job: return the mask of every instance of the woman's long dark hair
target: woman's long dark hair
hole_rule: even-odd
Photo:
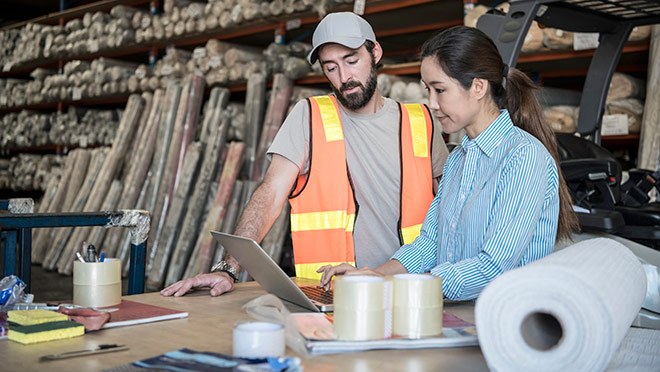
[[[577,218],[572,208],[571,197],[559,166],[559,158],[555,136],[550,127],[545,123],[540,105],[534,93],[536,86],[522,71],[505,65],[493,41],[483,32],[475,28],[463,26],[455,26],[439,33],[427,41],[422,47],[421,59],[432,57],[448,76],[456,80],[466,89],[470,89],[474,77],[489,80],[490,95],[499,109],[507,108],[514,124],[537,138],[554,158],[558,168],[560,208],[557,235],[559,239],[570,238],[572,232],[579,229]]]

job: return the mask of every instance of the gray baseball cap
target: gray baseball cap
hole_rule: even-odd
[[[337,43],[352,49],[359,48],[367,40],[374,42],[376,41],[374,32],[370,24],[364,19],[355,13],[349,12],[338,12],[331,13],[324,17],[317,26],[312,37],[312,49],[307,58],[311,64],[315,63],[318,58],[318,52],[320,47],[327,43]]]

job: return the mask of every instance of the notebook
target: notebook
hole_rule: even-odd
[[[268,292],[282,299],[316,312],[333,312],[332,297],[331,293],[326,293],[316,285],[305,286],[294,283],[261,247],[258,243],[251,239],[214,231],[211,231],[213,238],[227,250],[254,279]],[[313,292],[317,292],[318,298],[313,298]],[[311,295],[306,295],[305,291]]]

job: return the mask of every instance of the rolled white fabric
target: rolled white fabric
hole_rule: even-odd
[[[601,371],[605,369],[626,334],[642,303],[646,292],[646,278],[640,262],[634,254],[621,244],[611,239],[600,238],[580,242],[524,267],[505,273],[486,288],[476,303],[475,317],[480,346],[490,368],[495,371]]]

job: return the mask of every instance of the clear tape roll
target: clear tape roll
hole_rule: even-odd
[[[387,334],[386,317],[386,311],[390,302],[386,297],[386,282],[384,278],[372,276],[346,276],[334,280],[334,309],[333,330],[338,339],[347,340],[368,340],[385,338]]]
[[[336,279],[334,282],[334,291],[333,304],[335,309],[339,308],[367,310],[380,310],[384,309],[386,304],[384,292],[385,278],[374,276],[345,276]]]
[[[443,297],[442,290],[442,280],[438,277],[429,275],[409,274],[401,274],[393,276],[393,291],[392,330],[394,334],[410,338],[418,338],[442,334]]]
[[[74,262],[73,278],[73,304],[86,307],[104,307],[117,305],[121,303],[121,260],[117,259],[107,259],[103,262],[94,262],[84,263],[77,261]]]
[[[266,322],[247,322],[236,325],[233,330],[233,355],[236,357],[249,358],[253,359],[271,357],[280,357],[284,355],[285,349],[285,337],[284,328],[281,324]]]

